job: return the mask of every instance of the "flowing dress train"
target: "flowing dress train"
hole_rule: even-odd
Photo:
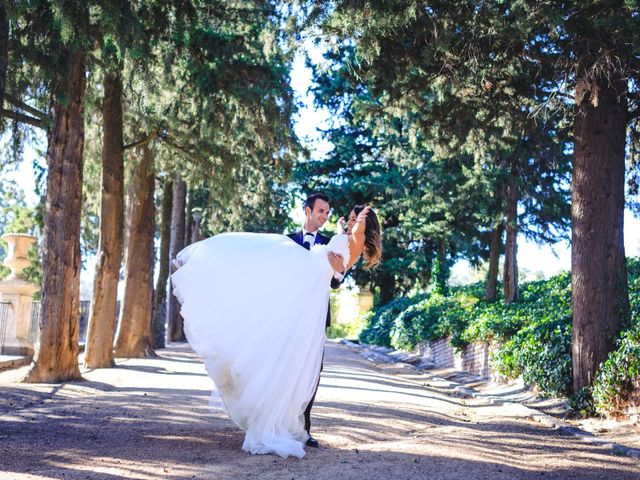
[[[349,256],[347,235],[335,235],[327,245],[315,245],[308,251],[282,234],[224,233],[190,245],[178,254],[177,260],[181,267],[171,277],[173,292],[180,301],[186,337],[196,353],[203,358],[208,373],[216,385],[211,400],[221,399],[232,420],[245,431],[244,450],[257,454],[274,453],[284,457],[288,456],[303,457],[307,433],[304,429],[303,412],[312,396],[318,379],[323,350],[330,281],[333,271],[327,259],[327,251],[343,254],[347,265]]]

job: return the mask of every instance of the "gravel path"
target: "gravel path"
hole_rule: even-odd
[[[591,445],[531,420],[530,411],[521,405],[495,405],[483,399],[464,399],[450,396],[434,378],[398,364],[373,364],[349,346],[329,342],[326,347],[325,368],[316,402],[313,433],[322,447],[308,450],[303,460],[249,455],[240,449],[244,435],[222,414],[209,413],[207,403],[211,383],[202,366],[185,344],[159,351],[159,358],[120,360],[117,368],[82,372],[86,381],[57,385],[29,385],[16,382],[25,374],[25,368],[0,373],[0,479],[19,479],[121,479],[191,478],[206,479],[403,479],[593,479],[640,480],[640,460],[611,454],[603,445]]]

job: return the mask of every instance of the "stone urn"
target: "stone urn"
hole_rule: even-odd
[[[28,252],[30,245],[37,239],[34,236],[26,234],[9,233],[1,236],[0,238],[8,244],[8,250],[6,258],[4,260],[4,264],[11,269],[11,274],[5,279],[8,280],[23,279],[23,270],[30,265],[30,261],[28,258]]]

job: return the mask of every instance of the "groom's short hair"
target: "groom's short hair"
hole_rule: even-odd
[[[305,211],[306,211],[307,206],[308,207],[313,211],[316,200],[319,199],[324,201],[328,203],[330,203],[330,199],[328,195],[325,194],[320,192],[318,192],[311,194],[306,200],[303,207]]]

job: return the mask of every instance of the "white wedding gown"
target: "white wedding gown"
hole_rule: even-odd
[[[347,265],[349,256],[347,235],[335,235],[326,246],[315,245],[308,251],[283,234],[224,233],[190,245],[178,254],[177,261],[182,265],[171,277],[174,293],[180,301],[186,337],[195,352],[204,359],[206,368],[216,387],[212,395],[212,404],[221,397],[232,420],[246,432],[243,449],[254,454],[274,453],[283,456],[303,457],[307,434],[304,428],[303,412],[312,396],[317,384],[325,338],[325,327],[332,270],[327,258],[328,250],[343,254]]]

